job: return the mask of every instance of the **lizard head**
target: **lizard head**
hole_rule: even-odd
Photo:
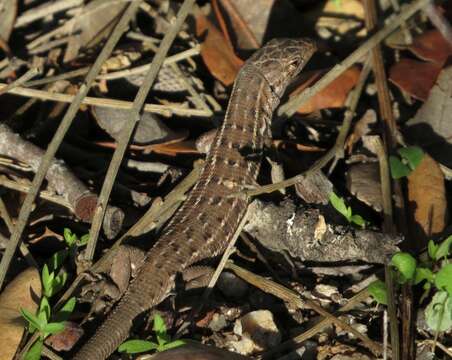
[[[316,45],[312,40],[304,38],[294,39],[283,38],[281,39],[274,39],[270,41],[264,46],[253,54],[248,63],[260,72],[267,81],[276,95],[281,98],[285,90],[286,85],[298,74],[316,50]]]

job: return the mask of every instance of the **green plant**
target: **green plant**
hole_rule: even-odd
[[[69,299],[63,307],[57,312],[53,314],[48,300],[61,290],[67,281],[68,275],[66,271],[61,268],[63,264],[69,254],[75,254],[77,246],[85,245],[88,239],[88,235],[82,236],[80,239],[68,229],[64,228],[64,238],[67,248],[53,254],[48,261],[43,267],[41,273],[41,279],[43,291],[43,295],[41,299],[39,308],[36,315],[25,309],[21,309],[21,314],[28,323],[28,329],[31,334],[38,330],[39,335],[38,339],[30,348],[25,356],[25,360],[35,360],[40,359],[42,349],[45,338],[51,334],[55,334],[64,330],[64,323],[69,317],[75,307],[76,301],[74,297]]]
[[[421,162],[423,158],[424,154],[423,150],[416,146],[408,146],[410,147],[399,148],[397,151],[400,157],[394,156],[393,155],[389,156],[389,161],[392,179],[398,179],[409,175]]]
[[[397,253],[392,257],[391,264],[395,270],[395,278],[398,284],[422,285],[424,291],[420,299],[421,304],[434,289],[434,293],[431,302],[426,306],[424,311],[427,325],[435,332],[446,331],[452,328],[452,263],[447,259],[451,256],[452,236],[450,236],[439,244],[435,244],[431,239],[428,244],[428,258],[425,262],[418,263],[414,257],[407,253],[401,252]],[[385,304],[387,297],[386,288],[383,282],[377,281],[372,284],[367,288],[376,301]]]
[[[163,318],[158,314],[155,314],[154,318],[153,329],[155,333],[157,342],[148,341],[144,340],[130,340],[126,341],[119,346],[118,351],[120,352],[124,352],[128,354],[133,354],[140,353],[148,351],[155,350],[159,352],[180,346],[186,343],[182,340],[174,340],[173,342],[168,334]]]
[[[334,192],[331,192],[329,198],[330,201],[333,207],[341,214],[346,218],[349,223],[353,223],[363,228],[369,223],[361,217],[361,216],[357,214],[353,214],[352,211],[351,207],[347,207],[343,198],[342,197],[338,197]]]
[[[76,302],[75,297],[70,298],[66,303],[56,314],[52,316],[50,306],[47,297],[44,296],[41,300],[39,308],[36,315],[25,309],[21,309],[21,315],[25,318],[28,323],[28,331],[31,333],[38,332],[38,339],[30,348],[25,356],[25,360],[35,360],[40,359],[42,349],[45,338],[50,335],[58,333],[64,330],[66,321],[74,309]],[[53,322],[49,322],[52,318]]]

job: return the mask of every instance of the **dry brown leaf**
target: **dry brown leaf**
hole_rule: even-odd
[[[81,48],[88,48],[97,44],[109,34],[127,5],[127,4],[122,1],[112,1],[96,0],[88,3],[83,9],[83,14],[77,17],[73,29],[73,34],[70,39],[67,46],[64,58],[64,62],[68,62],[76,58]]]
[[[195,141],[187,140],[188,141],[183,141],[171,143],[159,144],[150,145],[145,148],[143,152],[146,153],[154,153],[171,156],[175,156],[179,154],[200,154],[196,148]]]
[[[205,38],[201,45],[201,55],[205,64],[213,76],[227,86],[231,85],[233,83],[238,72],[243,63],[243,61],[237,57],[223,36],[215,26],[203,15],[199,14],[196,20],[196,31],[198,37],[205,35]]]
[[[389,74],[389,80],[403,91],[415,98],[424,101],[428,98],[429,93],[435,82],[441,70],[442,65],[435,63],[418,61],[411,59],[402,59],[391,67]]]
[[[425,154],[422,161],[419,165],[408,177],[408,197],[410,205],[410,209],[415,226],[414,235],[422,247],[430,237],[443,231],[447,223],[448,214],[447,213],[447,203],[444,176],[438,164],[427,154]]]
[[[448,42],[444,38],[437,29],[433,30],[427,31],[420,35],[415,38],[412,45],[409,48],[415,55],[421,59],[438,63],[442,65],[452,53],[452,49]]]
[[[348,154],[351,154],[353,149],[354,144],[358,141],[364,136],[368,134],[371,130],[369,125],[376,123],[377,117],[376,112],[372,109],[368,109],[365,113],[356,123],[353,130],[352,134],[350,134],[346,142],[345,147]]]
[[[343,73],[335,80],[324,89],[312,97],[299,108],[297,112],[306,114],[317,110],[329,108],[340,108],[344,106],[349,91],[357,84],[361,69],[357,66],[353,66]],[[307,84],[304,84],[291,93],[290,97],[294,96],[303,91]]]
[[[452,157],[450,156],[452,149],[452,123],[449,116],[452,112],[452,65],[441,71],[436,83],[430,91],[428,98],[413,118],[407,122],[408,128],[404,131],[410,143],[418,144],[432,156],[435,160],[448,167],[452,167]]]
[[[13,358],[20,343],[26,323],[20,315],[20,308],[24,308],[34,313],[39,305],[35,302],[41,297],[41,285],[39,272],[34,268],[29,268],[24,271],[14,278],[0,295],[0,332],[3,334],[0,337],[0,359],[8,360]]]

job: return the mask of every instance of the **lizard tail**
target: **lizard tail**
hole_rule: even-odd
[[[129,303],[126,305],[123,300],[118,305],[107,318],[93,336],[81,349],[75,356],[73,360],[94,360],[105,359],[114,352],[119,345],[128,337],[132,324],[134,318],[142,312],[142,309],[138,306],[134,306]]]
[[[108,358],[128,336],[133,324],[133,320],[139,315],[162,301],[168,293],[171,288],[175,274],[183,269],[182,263],[175,264],[166,257],[157,257],[152,254],[161,251],[160,246],[157,245],[150,253],[154,261],[150,261],[140,268],[140,273],[152,274],[152,277],[138,276],[132,281],[128,289],[118,304],[95,333],[73,358],[73,360],[99,360]]]

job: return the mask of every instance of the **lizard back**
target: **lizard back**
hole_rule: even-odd
[[[241,190],[245,186],[254,185],[259,171],[264,145],[271,140],[271,118],[287,86],[309,59],[315,50],[314,44],[308,39],[274,39],[256,52],[244,65],[236,78],[223,124],[217,133],[209,152],[199,179],[188,195],[184,203],[166,226],[154,247],[147,253],[145,261],[139,272],[118,304],[92,337],[81,349],[74,358],[81,360],[97,360],[107,358],[127,337],[135,317],[161,302],[172,288],[177,274],[195,262],[221,254],[233,236],[246,210],[248,203],[244,198],[227,196]]]

